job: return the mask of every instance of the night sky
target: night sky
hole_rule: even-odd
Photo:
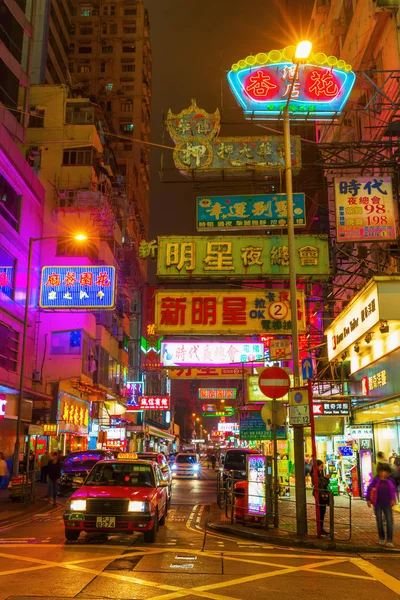
[[[217,107],[221,109],[221,86],[223,94],[222,122],[244,123],[243,117],[225,82],[227,72],[233,63],[253,53],[283,48],[305,37],[309,26],[312,0],[254,0],[250,2],[235,0],[144,0],[149,12],[153,58],[153,68],[151,142],[162,143],[162,113],[171,108],[174,114],[189,106],[191,98],[196,98],[198,106],[212,113]],[[160,149],[154,148],[151,154],[150,240],[157,235],[195,233],[195,194],[191,183],[161,183],[159,174],[160,166]],[[220,135],[264,135],[268,133],[253,125],[222,126]],[[176,172],[171,169],[164,177],[178,181],[186,180]],[[166,166],[171,166],[172,151],[165,150]],[[167,132],[164,141],[165,145],[174,146]]]

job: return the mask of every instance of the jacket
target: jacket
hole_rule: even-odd
[[[367,501],[370,501],[374,507],[377,505],[379,487],[382,481],[387,481],[390,497],[390,501],[395,502],[397,496],[396,491],[396,487],[391,479],[382,480],[378,477],[374,477],[367,490]]]
[[[58,460],[55,464],[53,461],[50,461],[48,465],[48,475],[49,479],[53,480],[57,480],[60,479],[61,473],[61,465],[59,461]]]

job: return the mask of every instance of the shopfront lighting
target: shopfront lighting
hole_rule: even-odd
[[[354,346],[354,351],[357,353],[359,353],[360,349],[360,347],[358,343],[357,342]]]
[[[306,61],[310,56],[312,48],[312,44],[309,40],[305,40],[300,42],[299,42],[296,48],[295,55],[295,62],[299,62]]]
[[[371,332],[369,333],[365,336],[365,341],[368,345],[372,340],[372,334]]]
[[[387,321],[383,321],[385,322],[382,322],[379,328],[380,333],[383,334],[388,333],[389,331],[389,325]]]

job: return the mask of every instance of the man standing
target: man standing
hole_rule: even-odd
[[[45,484],[46,482],[47,484],[48,465],[50,460],[50,456],[47,450],[41,455],[40,460],[40,482]]]
[[[48,463],[48,478],[49,476],[48,485],[48,495],[51,500],[52,497],[53,504],[56,505],[57,491],[57,484],[60,478],[61,472],[61,467],[58,452],[53,452],[52,456],[52,460]]]

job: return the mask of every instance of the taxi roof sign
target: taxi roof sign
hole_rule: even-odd
[[[136,460],[138,459],[138,454],[136,453],[118,453],[117,458],[117,459]]]

